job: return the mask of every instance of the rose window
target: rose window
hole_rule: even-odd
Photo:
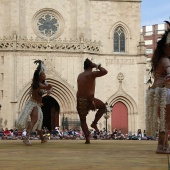
[[[43,35],[48,36],[53,36],[58,30],[59,24],[57,19],[54,15],[48,14],[42,16],[40,16],[42,17],[38,19],[38,21],[37,25],[39,30]]]
[[[55,9],[50,9],[46,8],[39,11],[34,15],[33,20],[33,29],[37,36],[41,38],[51,40],[59,37],[62,33],[64,29],[64,20],[62,16],[59,12],[54,10]]]

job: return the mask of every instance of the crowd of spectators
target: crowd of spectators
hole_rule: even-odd
[[[130,132],[127,134],[123,134],[121,129],[118,130],[115,128],[112,133],[104,128],[102,131],[101,129],[99,133],[98,133],[92,129],[89,129],[89,133],[91,137],[91,139],[98,140],[96,139],[105,140],[148,140],[157,140],[158,136],[158,131],[155,132],[155,136],[148,136],[147,137],[145,129],[143,133],[141,131],[139,128],[136,134],[132,134],[132,132]],[[43,130],[44,136],[47,136],[49,140],[66,139],[66,140],[70,139],[74,139],[79,140],[84,139],[84,135],[81,129],[68,129],[62,130],[58,127],[56,127],[51,131],[44,127]],[[0,140],[16,140],[23,139],[26,134],[26,129],[24,129],[21,131],[16,129],[12,129],[8,130],[8,128],[3,129],[2,127],[0,130]],[[38,140],[39,138],[38,134],[36,131],[31,133],[30,140]]]

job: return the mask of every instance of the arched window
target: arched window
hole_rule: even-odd
[[[125,52],[125,36],[123,28],[119,26],[119,27],[116,28],[114,34],[114,52]]]

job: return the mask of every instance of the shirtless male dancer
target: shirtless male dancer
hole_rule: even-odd
[[[97,114],[96,112],[95,118],[91,125],[91,127],[95,129],[98,133],[99,131],[99,129],[97,127],[97,123],[102,116],[105,112],[106,108],[105,104],[100,100],[94,97],[95,89],[95,80],[98,76],[99,77],[103,76],[107,74],[107,70],[101,66],[101,64],[98,65],[94,63],[88,59],[87,58],[84,62],[84,72],[83,72],[78,75],[77,82],[78,87],[77,96],[77,110],[80,118],[81,124],[82,129],[85,136],[86,141],[85,144],[90,144],[90,140],[88,128],[86,121],[86,117],[89,111],[91,110],[96,111],[94,110],[98,109]],[[96,68],[96,71],[93,71],[93,68]]]

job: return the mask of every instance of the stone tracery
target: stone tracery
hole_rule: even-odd
[[[74,39],[66,40],[67,39],[63,40],[59,39],[54,41],[49,42],[38,39],[39,38],[35,39],[18,38],[15,36],[12,38],[8,38],[4,37],[3,39],[0,39],[0,51],[13,51],[11,50],[20,51],[54,51],[75,52],[79,52],[96,53],[100,53],[100,49],[101,43],[99,42],[88,40],[81,40],[81,41],[77,39],[73,40]]]

